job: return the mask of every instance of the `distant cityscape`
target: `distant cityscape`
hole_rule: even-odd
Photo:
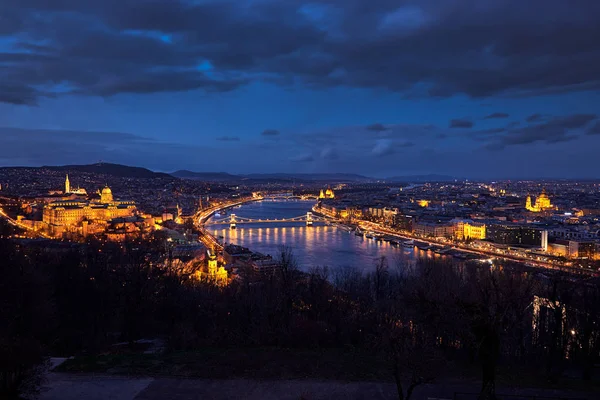
[[[463,258],[508,259],[538,268],[560,269],[578,273],[597,274],[600,266],[600,183],[570,181],[426,182],[422,183],[353,181],[346,175],[342,181],[312,181],[305,176],[301,179],[259,178],[225,182],[181,178],[149,171],[122,167],[115,174],[115,166],[97,166],[98,172],[90,172],[88,168],[3,168],[0,172],[2,216],[19,229],[12,238],[44,242],[59,239],[81,244],[91,237],[106,241],[143,240],[159,232],[166,234],[173,248],[171,253],[190,261],[193,254],[200,254],[203,262],[191,262],[197,267],[185,269],[190,273],[206,273],[224,282],[239,273],[240,268],[252,267],[256,270],[271,270],[277,266],[270,256],[254,254],[250,249],[242,249],[234,243],[223,243],[203,225],[214,214],[235,205],[267,199],[315,199],[311,214],[289,222],[322,220],[377,241],[386,241],[395,246],[416,246],[426,251]],[[228,220],[231,227],[244,222],[240,218]],[[209,258],[220,265],[208,267]]]

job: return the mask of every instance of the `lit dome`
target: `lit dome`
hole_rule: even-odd
[[[100,201],[102,202],[100,203],[109,203],[113,202],[113,197],[111,189],[107,186],[102,189],[100,197],[101,197]]]

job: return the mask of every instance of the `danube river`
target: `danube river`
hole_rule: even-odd
[[[237,229],[230,229],[229,225],[212,225],[207,229],[222,242],[240,245],[248,248],[253,251],[276,256],[282,245],[291,248],[300,268],[306,270],[315,266],[342,267],[353,267],[362,271],[372,270],[379,257],[385,256],[390,266],[400,264],[413,263],[419,251],[422,256],[434,256],[431,252],[427,253],[414,248],[395,247],[386,242],[366,238],[325,223],[316,223],[311,227],[306,227],[304,222],[279,224],[275,223],[238,224]],[[228,218],[232,212],[237,216],[255,219],[275,219],[290,218],[305,215],[314,206],[314,201],[298,201],[263,201],[250,203],[227,210],[228,215],[216,216],[210,220]]]

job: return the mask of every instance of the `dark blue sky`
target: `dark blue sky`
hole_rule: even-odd
[[[407,174],[440,173],[473,178],[598,177],[598,154],[600,150],[600,2],[596,0],[412,0],[236,0],[232,1],[138,0],[0,0],[0,165],[35,165],[95,162],[99,160],[143,166],[162,171],[189,169],[198,171],[259,172],[353,172],[382,177]]]

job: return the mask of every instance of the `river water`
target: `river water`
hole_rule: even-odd
[[[364,272],[373,270],[378,259],[384,255],[391,268],[397,265],[413,264],[417,256],[434,257],[439,255],[412,248],[395,247],[386,242],[369,239],[330,225],[318,223],[311,227],[306,227],[304,222],[297,223],[274,223],[238,224],[237,229],[230,229],[229,225],[211,225],[208,230],[223,242],[236,244],[264,254],[270,254],[276,257],[281,246],[290,247],[301,269],[308,270],[312,267],[352,267]],[[305,215],[314,206],[314,201],[291,200],[293,201],[265,201],[250,203],[227,210],[228,216],[215,216],[208,221],[229,218],[229,214],[233,213],[237,216],[255,219],[273,219],[290,218]]]

